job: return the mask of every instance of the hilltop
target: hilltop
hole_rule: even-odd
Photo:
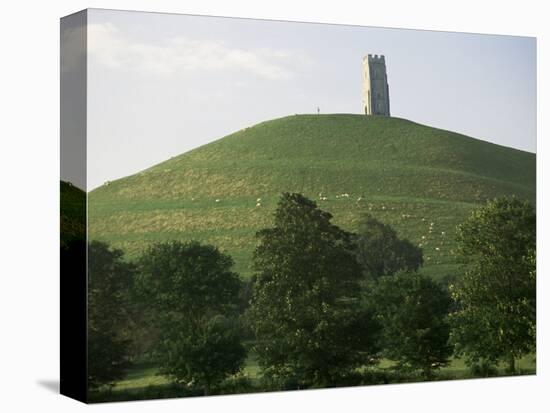
[[[271,225],[273,212],[281,191],[300,192],[314,200],[323,208],[334,215],[333,223],[354,231],[360,215],[366,212],[395,227],[399,234],[422,246],[425,258],[424,272],[438,278],[456,272],[457,267],[452,251],[454,247],[454,230],[472,208],[490,198],[511,194],[535,202],[535,154],[500,146],[455,133],[418,124],[404,119],[359,115],[336,114],[331,115],[296,115],[260,123],[168,160],[132,176],[111,182],[89,193],[89,231],[91,239],[104,240],[125,251],[133,259],[151,242],[173,239],[196,239],[216,245],[231,254],[237,263],[236,269],[245,276],[250,275],[250,258],[255,245],[254,233],[259,229]]]

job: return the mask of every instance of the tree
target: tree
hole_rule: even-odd
[[[227,318],[221,315],[217,315],[209,319],[206,319],[192,329],[179,323],[164,332],[163,339],[159,344],[157,351],[162,362],[160,372],[175,379],[176,382],[188,385],[198,385],[202,387],[205,395],[210,394],[212,387],[220,383],[229,375],[238,373],[241,369],[246,353],[241,341],[240,331],[234,319]]]
[[[401,270],[408,271],[417,271],[423,263],[422,250],[405,239],[399,239],[394,229],[390,226],[379,221],[367,214],[363,218],[359,226],[358,234],[354,237],[356,246],[356,257],[363,270],[366,280],[373,281],[379,277],[388,275],[392,275]]]
[[[275,216],[275,227],[258,231],[259,244],[254,253],[254,266],[257,278],[254,287],[250,315],[258,343],[256,347],[264,376],[287,385],[292,382],[297,387],[326,386],[337,385],[340,379],[354,368],[371,362],[376,352],[374,338],[378,329],[370,314],[361,308],[359,300],[359,282],[362,272],[353,256],[350,234],[330,223],[331,215],[319,209],[314,202],[299,194],[284,193],[279,201]]]
[[[122,250],[110,249],[106,243],[95,241],[91,241],[88,246],[88,371],[88,383],[90,388],[96,388],[102,385],[109,384],[123,377],[129,364],[128,349],[130,343],[125,330],[129,316],[129,295],[131,291],[135,269],[132,264],[124,262]]]
[[[451,302],[450,295],[431,279],[416,273],[401,272],[391,276],[383,276],[373,285],[373,289],[368,296],[370,303],[374,308],[382,328],[381,341],[382,352],[385,357],[398,363],[398,368],[404,370],[421,370],[427,380],[433,378],[433,371],[448,364],[449,358],[452,354],[452,347],[449,343],[450,327],[448,323],[447,316]]]
[[[458,309],[452,313],[452,338],[458,355],[466,355],[470,364],[507,361],[509,373],[515,372],[515,360],[528,353],[535,350],[536,340],[536,218],[534,209],[528,201],[521,201],[515,198],[501,198],[490,201],[484,206],[473,211],[469,218],[458,227],[458,251],[465,261],[466,271],[462,280],[451,288],[453,298]]]
[[[231,271],[233,263],[231,257],[220,252],[214,246],[202,245],[197,242],[183,243],[177,242],[155,244],[146,251],[139,261],[139,289],[144,300],[149,303],[154,314],[153,318],[159,329],[159,338],[155,353],[162,373],[172,377],[174,381],[183,384],[201,386],[205,394],[209,394],[212,387],[218,384],[229,375],[237,373],[241,368],[246,355],[235,320],[239,303],[240,280],[237,274]]]

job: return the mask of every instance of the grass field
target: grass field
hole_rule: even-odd
[[[92,395],[92,399],[100,400],[104,398],[108,400],[126,400],[152,397],[174,397],[181,396],[180,390],[166,377],[157,374],[158,369],[150,363],[138,363],[132,367],[125,379],[116,383],[112,389],[99,391]],[[462,359],[453,359],[449,366],[443,368],[437,372],[435,380],[452,380],[474,378]],[[247,359],[242,375],[250,380],[251,385],[248,391],[262,391],[259,385],[261,371],[253,353]],[[517,375],[525,375],[536,374],[536,363],[533,355],[529,355],[517,361]],[[382,360],[375,370],[380,371],[390,371],[392,367],[392,362],[388,360]],[[507,376],[504,366],[499,366],[497,376]],[[416,379],[413,377],[406,381],[425,381],[420,378]]]
[[[513,195],[535,201],[535,155],[397,118],[338,114],[334,115],[297,115],[265,122],[245,129],[128,177],[104,185],[89,194],[89,238],[103,240],[125,251],[129,259],[135,258],[152,242],[171,240],[197,240],[216,245],[234,257],[237,271],[245,278],[251,274],[250,262],[257,230],[271,225],[273,210],[282,191],[299,192],[317,201],[320,207],[334,214],[333,222],[349,230],[355,230],[361,214],[368,213],[396,228],[400,236],[405,237],[423,248],[425,261],[423,272],[435,278],[457,273],[457,263],[453,254],[455,228],[476,205],[496,196]]]

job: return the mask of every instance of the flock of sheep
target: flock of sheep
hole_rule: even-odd
[[[426,235],[422,235],[417,247],[424,247],[428,244],[428,240]],[[335,199],[350,199],[350,193],[343,193],[335,195]],[[327,201],[328,197],[323,193],[321,191],[318,195],[318,201]],[[434,231],[435,222],[430,222],[428,228],[428,234],[432,234]],[[262,198],[257,198],[255,206],[258,208],[262,206]],[[400,218],[408,219],[413,216],[409,214],[402,214]],[[356,200],[358,203],[364,200],[364,196],[359,196]],[[437,252],[441,252],[441,246],[437,246],[433,249]],[[446,235],[445,231],[441,231],[440,235],[443,239]],[[222,199],[216,198],[215,201],[216,203],[220,203]],[[369,211],[373,209],[373,205],[369,203]],[[383,210],[387,209],[385,205],[379,207]],[[430,256],[426,256],[426,260],[430,260],[432,258]],[[422,222],[426,222],[426,218],[421,218]],[[440,241],[440,245],[442,245],[444,241]]]

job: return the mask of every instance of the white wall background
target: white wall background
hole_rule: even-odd
[[[538,256],[539,331],[538,376],[532,377],[354,388],[331,390],[109,404],[94,407],[95,411],[179,412],[183,411],[220,412],[228,411],[251,412],[309,411],[322,412],[346,411],[467,412],[493,411],[506,412],[545,412],[550,407],[549,305],[545,298],[550,292],[548,277],[548,218],[542,213],[547,200],[542,186],[550,164],[548,138],[550,106],[548,92],[550,65],[550,34],[544,2],[527,0],[521,2],[465,0],[458,1],[418,0],[387,0],[383,3],[346,0],[335,2],[284,0],[265,2],[249,0],[158,0],[154,2],[145,0],[59,0],[55,2],[13,0],[3,3],[0,12],[0,382],[0,411],[10,412],[23,411],[81,411],[85,406],[58,395],[55,388],[58,381],[59,315],[58,239],[59,117],[59,40],[59,17],[87,7],[112,8],[350,24],[538,36],[538,52],[538,196],[539,249]]]

